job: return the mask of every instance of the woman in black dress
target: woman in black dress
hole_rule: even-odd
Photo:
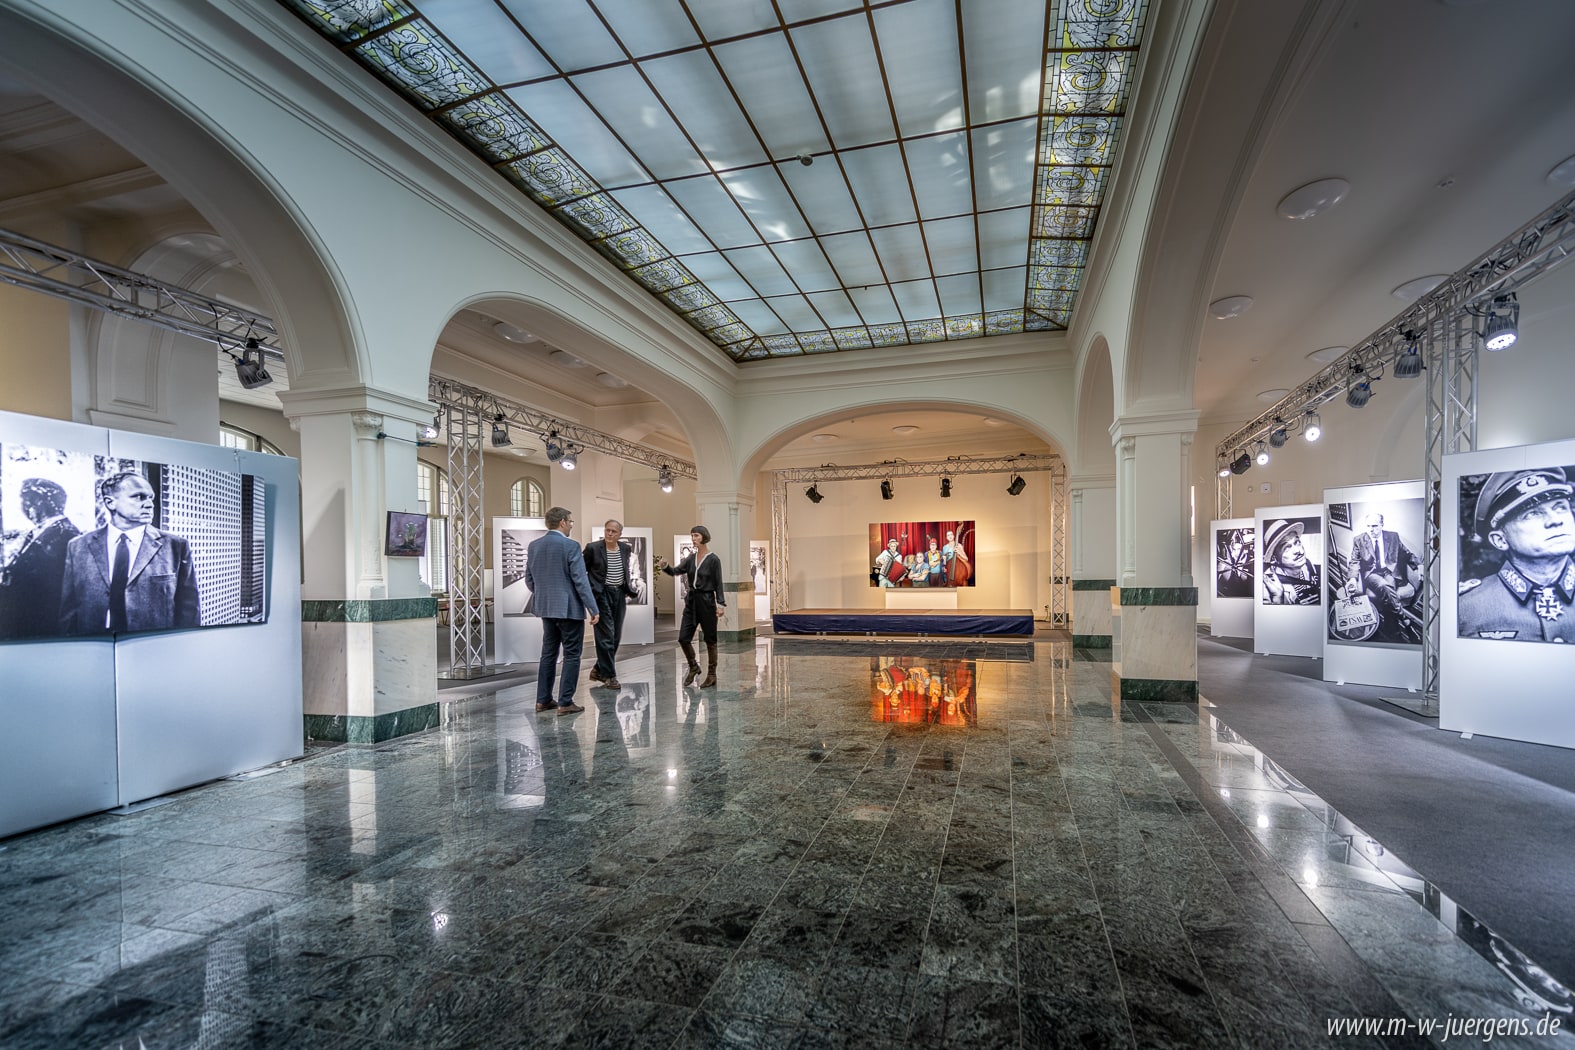
[[[716,683],[717,649],[717,609],[727,607],[722,589],[722,569],[720,558],[708,549],[710,533],[704,525],[695,525],[689,534],[696,549],[675,566],[662,563],[662,572],[672,576],[684,576],[687,583],[684,611],[680,627],[679,644],[688,661],[688,671],[683,684],[687,687],[700,676],[701,672],[692,643],[698,625],[703,634],[708,656],[708,669],[700,687],[714,687]]]

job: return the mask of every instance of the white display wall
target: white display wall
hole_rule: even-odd
[[[1323,508],[1321,503],[1258,509],[1255,514],[1255,561],[1259,571],[1256,578],[1253,628],[1254,652],[1261,655],[1289,655],[1319,658],[1323,652]],[[1278,558],[1271,561],[1265,554],[1271,545],[1280,553],[1276,540],[1282,528],[1291,528],[1312,574],[1309,579],[1297,583],[1282,575],[1281,570],[1290,571]]]
[[[301,641],[299,473],[294,459],[0,412],[0,448],[28,446],[115,460],[132,460],[251,475],[262,483],[264,504],[262,599],[266,620],[232,625],[0,643],[0,681],[4,682],[7,732],[0,734],[0,836],[139,801],[299,756],[303,749]],[[3,530],[19,540],[28,522],[16,520],[19,505],[8,495]],[[200,571],[204,545],[189,537]],[[92,509],[67,505],[68,512],[94,518]]]
[[[1210,523],[1213,558],[1210,635],[1215,637],[1253,638],[1256,603],[1257,551],[1255,539],[1255,522],[1253,518],[1218,519]]]
[[[769,540],[750,540],[750,572],[754,593],[754,616],[756,623],[765,623],[771,620]]]
[[[1512,550],[1502,550],[1483,531],[1497,534],[1501,543],[1518,547],[1524,541],[1502,530],[1478,530],[1474,496],[1493,473],[1551,469],[1568,476],[1575,471],[1575,440],[1444,456],[1441,493],[1440,707],[1440,729],[1575,748],[1575,719],[1570,718],[1570,700],[1575,684],[1575,603],[1562,584],[1568,581],[1570,548],[1575,545],[1575,526],[1564,511],[1549,507],[1536,541],[1555,558],[1563,552],[1564,573],[1548,587],[1531,585],[1525,600],[1516,600],[1499,576],[1497,566]],[[1483,616],[1484,599],[1500,613]],[[1472,601],[1468,617],[1462,615],[1462,601]],[[1544,476],[1536,485],[1558,484]]]
[[[494,517],[493,521],[494,543],[494,662],[498,664],[530,663],[540,660],[542,641],[542,624],[539,618],[530,613],[531,590],[525,581],[526,551],[530,542],[547,533],[545,518]]]
[[[664,578],[670,580],[674,588],[675,599],[674,610],[674,627],[681,627],[687,588],[686,576],[667,576],[663,574]],[[689,533],[673,535],[673,556],[670,564],[676,567],[696,549]]]
[[[643,599],[630,599],[627,603],[622,639],[627,644],[649,644],[655,642],[654,625],[655,617],[653,573],[654,554],[652,529],[648,527],[625,527],[621,537],[634,546],[636,564],[631,570],[639,580],[638,588],[642,591]],[[604,525],[592,528],[592,542],[601,541],[605,533]]]
[[[1423,485],[1419,480],[1324,490],[1326,532],[1324,577],[1326,610],[1323,679],[1329,682],[1401,687],[1413,691],[1422,687],[1423,667],[1421,642],[1425,613],[1422,602],[1424,522]],[[1382,550],[1384,562],[1396,565],[1402,578],[1395,581],[1398,609],[1383,609],[1378,596],[1361,580],[1362,549],[1365,544],[1368,558]],[[1381,538],[1376,545],[1366,536],[1368,519],[1377,522],[1380,515]],[[1400,601],[1397,590],[1407,583],[1416,588],[1414,595]]]

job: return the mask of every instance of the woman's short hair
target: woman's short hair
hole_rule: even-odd
[[[711,537],[709,530],[703,525],[697,524],[690,529],[691,534],[698,534],[701,538],[701,542],[705,544],[709,544]]]

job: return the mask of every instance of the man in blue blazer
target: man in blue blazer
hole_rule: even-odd
[[[536,712],[556,709],[559,715],[577,713],[585,709],[573,701],[580,668],[586,618],[594,626],[598,621],[597,602],[590,585],[580,546],[568,537],[573,523],[571,512],[558,506],[547,510],[546,523],[549,531],[528,546],[524,577],[532,595],[533,612],[543,620],[542,649],[538,671]],[[553,701],[553,687],[560,647],[564,658],[556,705]]]
[[[67,544],[60,603],[61,632],[71,635],[135,632],[201,626],[201,612],[193,558],[187,541],[151,526],[156,497],[149,482],[137,471],[125,471],[106,478],[98,489],[109,524],[79,536]]]

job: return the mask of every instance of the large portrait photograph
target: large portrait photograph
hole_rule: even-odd
[[[1296,517],[1265,521],[1262,533],[1262,603],[1266,605],[1316,606],[1321,604],[1321,568],[1323,560],[1323,538],[1321,532],[1321,519],[1317,517]]]
[[[1256,530],[1251,526],[1219,528],[1215,530],[1215,598],[1253,598],[1256,572],[1254,544]]]
[[[502,588],[496,599],[496,610],[501,616],[533,616],[532,593],[526,579],[527,554],[530,543],[546,534],[545,528],[533,529],[504,528],[501,532],[501,548],[499,570]]]
[[[128,634],[152,631],[260,623],[266,620],[266,486],[260,478],[237,472],[141,461],[12,443],[0,447],[0,641]]]
[[[631,588],[636,594],[627,599],[627,605],[633,607],[650,605],[652,599],[647,567],[651,565],[650,541],[649,537],[628,535],[627,531],[622,538],[634,548],[631,564],[627,566]]]
[[[1571,507],[1575,464],[1462,476],[1459,481],[1458,636],[1501,641],[1575,643],[1575,521]]]
[[[869,525],[870,586],[883,588],[975,587],[975,523],[971,520],[959,521],[898,522]]]
[[[1327,553],[1325,575],[1328,604],[1328,640],[1333,644],[1378,645],[1390,647],[1421,647],[1424,627],[1423,589],[1424,569],[1420,553],[1423,548],[1423,502],[1422,498],[1332,504],[1327,505]]]

